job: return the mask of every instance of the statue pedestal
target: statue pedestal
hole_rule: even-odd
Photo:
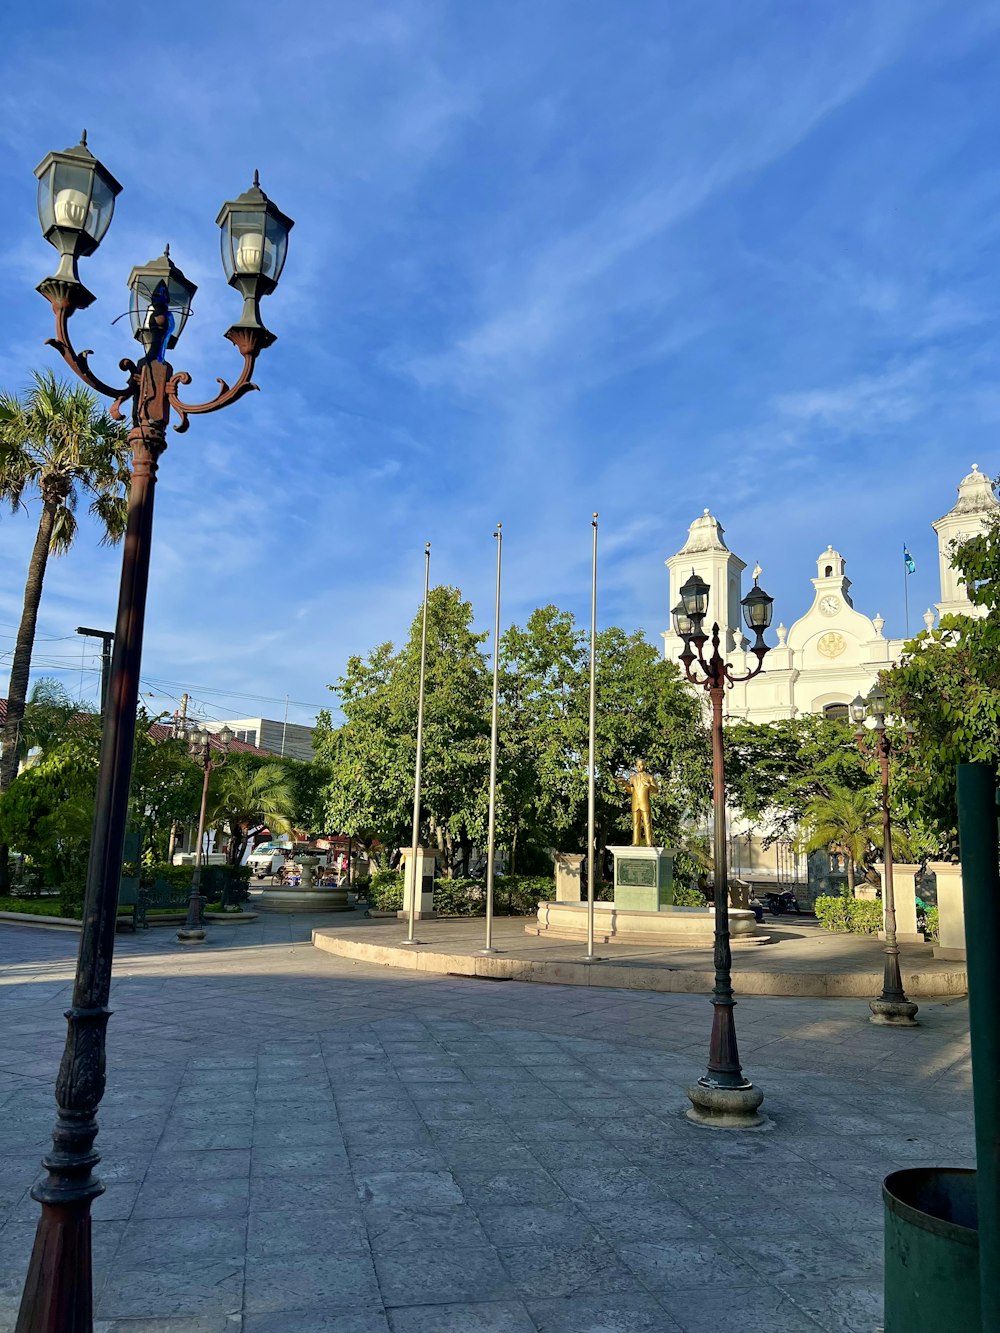
[[[614,859],[614,907],[624,910],[651,912],[666,910],[673,905],[673,868],[674,850],[660,847],[626,846],[628,847],[608,847]]]
[[[580,903],[582,895],[581,869],[584,858],[583,854],[569,853],[556,853],[554,858],[555,902]]]
[[[404,879],[403,898],[403,909],[397,913],[398,919],[409,919],[415,881],[417,886],[416,910],[414,916],[415,920],[431,918],[437,915],[433,908],[433,889],[436,864],[436,853],[432,848],[418,847],[416,859],[415,874],[412,862],[412,849],[403,849],[401,858]]]

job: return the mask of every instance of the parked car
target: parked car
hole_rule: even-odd
[[[260,878],[276,875],[286,863],[289,857],[289,849],[273,843],[264,843],[255,848],[248,857],[246,863],[250,868],[253,875]]]

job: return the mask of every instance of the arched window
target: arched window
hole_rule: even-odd
[[[849,719],[849,706],[845,703],[834,702],[824,706],[823,711],[823,716],[828,719],[847,722]]]
[[[832,577],[833,573],[833,566],[828,564],[825,568],[824,575],[826,577]]]

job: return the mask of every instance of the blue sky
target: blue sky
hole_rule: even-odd
[[[795,2],[484,0],[173,4],[161,35],[140,5],[20,5],[6,21],[0,97],[0,386],[20,389],[34,366],[55,365],[48,307],[33,289],[55,262],[36,225],[33,168],[48,149],[69,147],[86,125],[92,149],[124,185],[109,235],[81,274],[99,301],[74,319],[74,336],[106,374],[132,349],[125,320],[127,272],[164,248],[200,286],[175,362],[206,396],[239,362],[221,335],[240,309],[220,270],[215,213],[260,170],[263,187],[296,220],[284,276],[263,315],[280,340],[258,363],[260,393],[174,437],[161,465],[144,663],[149,706],[168,709],[186,685],[206,715],[281,714],[288,694],[291,720],[309,721],[349,654],[402,635],[420,599],[423,541],[433,542],[432,580],[461,585],[485,629],[492,622],[493,523],[505,523],[505,625],[547,602],[587,615],[591,510],[601,512],[600,620],[658,635],[668,621],[666,560],[706,504],[722,519],[732,549],[763,566],[778,618],[789,623],[809,605],[815,557],[830,541],[845,554],[858,608],[887,617],[886,634],[902,633],[902,542],[918,563],[910,584],[912,622],[937,595],[933,520],[948,509],[971,462],[1000,473],[1000,166],[996,152],[1000,11],[995,3],[880,0],[809,6]],[[50,566],[39,629],[38,670],[93,695],[92,654],[72,632],[77,624],[113,626],[119,559],[84,529],[72,554]],[[37,513],[0,516],[0,655],[11,647]]]

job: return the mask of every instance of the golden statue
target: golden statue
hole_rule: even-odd
[[[635,766],[636,771],[631,778],[616,777],[615,781],[624,789],[631,793],[631,804],[633,829],[632,846],[651,846],[651,812],[650,797],[659,793],[659,787],[653,776],[647,772],[643,759],[637,759]]]

